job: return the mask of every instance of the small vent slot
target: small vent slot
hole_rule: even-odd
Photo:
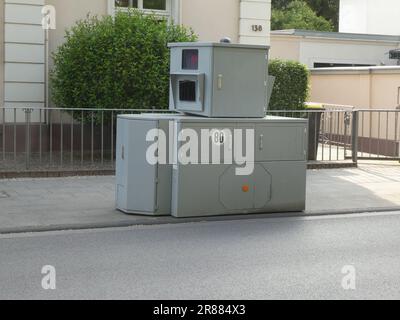
[[[192,102],[196,102],[196,82],[194,81],[189,81],[185,80],[187,81],[180,81],[179,84],[179,91],[180,101]]]

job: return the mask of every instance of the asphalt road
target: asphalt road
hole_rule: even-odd
[[[66,232],[0,236],[0,299],[239,299],[400,299],[400,212],[389,213],[305,218],[291,218],[197,223],[191,224],[140,227],[91,231]],[[56,268],[56,290],[44,290],[41,285],[43,276],[40,271],[45,264]],[[356,290],[345,290],[342,285],[343,266],[351,266],[349,277],[355,275]]]

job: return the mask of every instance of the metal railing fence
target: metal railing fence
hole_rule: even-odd
[[[117,115],[122,114],[157,113],[172,113],[168,110],[150,109],[146,110],[118,109],[106,109],[14,108],[0,108],[0,171],[94,170],[115,170],[116,123]],[[297,118],[305,118],[309,120],[309,160],[323,162],[350,162],[357,163],[358,159],[400,160],[400,110],[389,109],[375,110],[366,109],[360,110],[329,108],[323,111],[315,110],[305,110],[291,111],[283,110],[269,111],[267,115]]]
[[[358,127],[355,134],[358,136],[356,150],[357,148],[357,156],[358,160],[400,160],[400,109],[360,109],[355,111],[358,119]]]
[[[345,110],[329,109],[331,110],[289,110],[277,110],[269,111],[267,115],[295,118],[303,118],[308,119],[309,123],[309,161],[320,161],[324,162],[345,161],[352,157],[353,145],[352,135],[353,127],[353,111]]]
[[[34,108],[2,108],[0,112],[0,171],[24,171],[63,170],[113,170],[115,166],[116,126],[117,114],[160,113],[171,113],[167,110],[145,109],[96,109]]]

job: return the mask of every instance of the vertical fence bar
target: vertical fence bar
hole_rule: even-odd
[[[322,123],[322,153],[322,157],[321,161],[324,161],[325,149],[325,133],[326,119],[327,111],[323,112],[321,121]]]
[[[42,109],[40,109],[39,112],[39,159],[40,167],[42,164]]]
[[[49,110],[49,146],[49,162],[50,166],[52,166],[53,160],[53,129],[52,114],[52,110]]]
[[[91,162],[93,166],[94,164],[94,113],[92,110],[91,115]]]
[[[26,133],[25,140],[25,155],[26,157],[25,162],[26,166],[26,170],[29,170],[30,166],[30,155],[31,147],[30,142],[31,144],[30,137],[31,131],[30,133],[31,125],[30,126],[31,118],[31,110],[29,109],[25,109],[25,120],[26,124],[25,135]]]
[[[111,115],[111,166],[113,169],[114,165],[114,113],[112,110]]]
[[[5,163],[6,157],[6,150],[5,146],[6,142],[6,125],[5,127],[6,119],[6,111],[4,107],[3,108],[2,127],[2,152],[3,160]]]
[[[369,156],[371,159],[372,155],[372,131],[373,119],[373,115],[372,111],[368,111],[369,113],[369,124],[370,122],[369,129]]]
[[[341,130],[341,142],[343,155],[343,159],[346,160],[345,153],[344,155],[345,139],[345,135],[344,137],[345,132],[345,128],[346,124],[345,125],[346,116],[345,112],[342,112]]]
[[[84,113],[82,109],[81,114],[81,167],[83,167],[84,161]]]
[[[378,112],[378,132],[377,149],[377,153],[379,159],[380,157],[380,139],[381,123],[381,114],[382,113]]]
[[[63,119],[63,112],[60,112],[60,164],[62,168],[63,166],[63,158],[64,154],[63,153],[64,145],[63,141],[64,136]]]
[[[313,133],[314,134],[313,138],[315,139],[314,148],[312,151],[314,153],[310,158],[310,154],[309,157],[309,159],[314,159],[314,154],[315,156],[315,160],[318,160],[318,152],[319,138],[320,140],[318,129],[317,116],[319,116],[315,113],[307,112],[308,123],[309,122],[310,124],[312,118],[310,117],[314,117],[315,124],[314,125],[314,132],[309,132],[310,137]],[[307,140],[310,141],[310,140],[311,139]]]
[[[70,142],[70,164],[72,168],[74,165],[74,111],[71,112],[71,117],[70,136],[71,141]]]
[[[400,142],[398,140],[398,128],[399,122],[398,124],[399,111],[395,111],[395,124],[394,128],[395,132],[394,133],[394,140],[397,145],[396,148],[398,148],[397,152],[396,157],[400,157]]]
[[[102,111],[101,114],[101,164],[103,167],[104,163],[104,111]]]
[[[348,140],[348,129],[350,121],[351,116],[349,112],[345,112],[344,117],[344,155],[345,159],[347,158]]]
[[[333,112],[330,112],[329,119],[329,133],[329,161],[332,161],[332,145],[333,137],[332,133],[333,129]]]
[[[17,111],[15,107],[13,111],[14,111],[13,136],[14,141],[13,142],[14,160],[14,164],[16,168],[17,164]]]
[[[363,111],[361,111],[362,126],[361,131],[361,137],[362,141],[361,146],[361,156],[364,157],[364,126],[365,116],[365,112]]]
[[[337,154],[336,159],[338,162],[340,155],[339,149],[340,143],[340,113],[338,112],[336,113],[337,125],[337,130],[335,140],[336,140],[337,150]]]
[[[358,124],[359,126],[358,117],[358,111],[353,111],[352,118],[352,159],[353,163],[357,164],[358,162]]]
[[[386,112],[386,136],[385,149],[384,147],[385,151],[383,152],[385,152],[384,156],[389,156],[388,152],[389,142],[389,112]]]

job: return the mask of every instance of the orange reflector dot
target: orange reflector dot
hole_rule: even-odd
[[[245,194],[246,193],[250,191],[250,187],[248,185],[244,185],[243,187],[242,185],[242,190]]]

